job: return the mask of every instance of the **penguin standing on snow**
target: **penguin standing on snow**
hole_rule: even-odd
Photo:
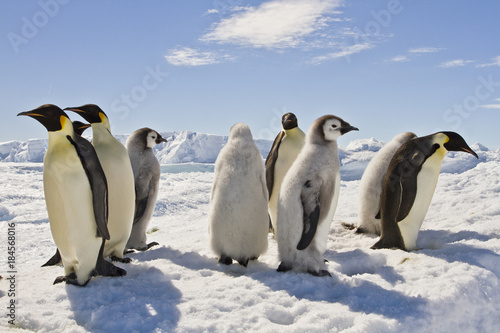
[[[134,218],[135,206],[135,192],[134,177],[131,164],[127,150],[110,132],[110,125],[107,115],[96,105],[92,104],[89,104],[78,107],[66,108],[65,110],[76,112],[87,121],[91,124],[93,135],[92,143],[98,156],[107,179],[109,192],[109,210],[108,227],[111,239],[105,243],[104,257],[109,257],[113,260],[127,263],[132,260],[129,258],[123,258],[124,251],[131,232]]]
[[[163,142],[168,142],[159,133],[149,128],[141,128],[130,135],[126,142],[126,146],[130,159],[134,175],[136,199],[135,204],[135,213],[132,230],[126,248],[144,251],[153,246],[158,245],[156,242],[146,243],[147,238],[146,234],[146,230],[154,210],[157,197],[161,170],[160,165],[153,151],[154,146]]]
[[[44,157],[43,173],[44,191],[46,203],[52,235],[60,253],[65,271],[65,276],[57,278],[53,284],[62,282],[82,286],[86,285],[92,276],[96,274],[107,276],[124,276],[127,272],[104,260],[103,255],[105,240],[111,238],[107,227],[108,207],[108,197],[106,177],[93,147],[89,142],[74,133],[73,126],[66,113],[56,106],[48,104],[31,111],[22,112],[17,115],[29,116],[40,122],[49,132],[48,148]]]
[[[277,136],[274,141],[271,149],[265,161],[266,180],[269,196],[269,202],[268,206],[270,221],[270,228],[275,235],[276,227],[278,198],[283,179],[286,174],[300,152],[305,142],[305,134],[298,126],[297,117],[292,113],[285,113],[282,118],[282,124],[283,130]]]
[[[408,251],[417,249],[416,242],[420,228],[429,207],[437,182],[442,162],[447,151],[464,151],[478,158],[477,154],[471,149],[460,135],[454,132],[439,132],[431,135],[411,140],[403,144],[397,151],[391,161],[384,179],[381,201],[381,236],[379,241],[373,245],[371,249],[390,248],[397,248]]]
[[[350,131],[358,129],[334,115],[326,115],[316,120],[311,126],[307,133],[305,145],[283,180],[278,203],[277,237],[279,256],[281,262],[278,268],[279,272],[292,270],[296,272],[306,272],[319,276],[331,276],[326,269],[323,255],[325,251],[328,233],[338,201],[340,185],[340,165],[337,146],[337,138]]]
[[[249,260],[254,260],[267,250],[269,223],[267,207],[268,201],[268,194],[265,181],[265,172],[261,154],[253,141],[252,135],[248,125],[241,123],[236,123],[231,129],[227,143],[220,152],[215,163],[214,180],[210,201],[209,222],[209,229],[211,248],[218,257],[220,263],[228,265],[235,259],[240,264],[246,267]]]
[[[382,191],[382,186],[384,177],[390,162],[396,151],[404,143],[417,137],[414,133],[406,132],[397,135],[388,143],[381,148],[370,161],[365,170],[361,179],[359,187],[359,212],[360,226],[355,233],[368,233],[380,235],[380,198]]]

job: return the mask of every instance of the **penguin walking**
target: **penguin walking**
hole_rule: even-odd
[[[93,275],[116,276],[124,276],[127,272],[104,260],[103,255],[105,240],[110,239],[110,235],[107,227],[108,209],[108,193],[106,177],[93,147],[89,142],[73,132],[73,125],[65,112],[55,105],[47,104],[31,111],[22,112],[17,115],[29,116],[37,120],[48,130],[49,136],[48,148],[44,157],[43,174],[44,191],[51,232],[64,266],[65,276],[58,277],[53,284],[65,281],[70,284],[85,286]]]
[[[305,143],[305,134],[298,126],[298,122],[296,116],[292,113],[287,113],[282,116],[282,125],[283,129],[277,136],[274,141],[271,149],[267,157],[265,162],[266,178],[266,182],[269,195],[269,202],[268,206],[270,221],[270,229],[275,236],[277,217],[277,211],[279,192],[285,175],[297,157]]]
[[[153,151],[154,146],[163,142],[168,142],[159,133],[149,128],[140,128],[130,135],[126,142],[126,146],[132,166],[134,177],[136,198],[135,201],[135,212],[132,230],[126,248],[144,251],[158,244],[157,242],[146,243],[147,238],[146,233],[146,229],[149,223],[154,210],[157,197],[161,170],[160,165]]]
[[[92,104],[88,104],[78,107],[65,108],[65,110],[76,112],[87,121],[90,123],[93,133],[92,143],[98,156],[107,179],[109,192],[109,208],[108,227],[111,239],[106,242],[104,250],[104,257],[111,257],[112,260],[127,263],[132,260],[129,258],[124,258],[123,256],[126,245],[131,233],[135,209],[135,188],[133,171],[127,150],[111,133],[109,120],[106,114],[96,105]]]
[[[382,191],[382,186],[384,177],[390,162],[396,151],[404,143],[417,137],[414,133],[406,132],[397,135],[377,152],[367,166],[360,181],[359,188],[359,213],[360,225],[355,233],[368,233],[380,236],[380,198]]]
[[[279,273],[291,270],[298,272],[306,272],[318,276],[331,276],[326,268],[323,256],[326,249],[327,237],[339,197],[340,181],[340,165],[336,138],[350,131],[359,130],[338,117],[331,115],[326,115],[319,118],[312,124],[307,133],[305,145],[283,180],[278,203],[277,237],[279,257],[281,262],[278,268]]]
[[[446,152],[451,151],[461,151],[469,153],[478,158],[477,154],[471,149],[460,135],[454,132],[439,132],[431,135],[411,140],[403,144],[397,151],[391,161],[384,179],[381,200],[381,236],[379,241],[373,245],[371,249],[390,248],[397,248],[408,251],[417,249],[416,242],[420,228],[429,207],[437,182],[441,166]]]
[[[227,143],[220,152],[215,163],[214,180],[210,201],[209,222],[209,229],[211,248],[218,257],[219,263],[230,265],[234,259],[240,264],[246,267],[249,260],[254,260],[267,250],[269,223],[267,207],[268,201],[268,194],[265,181],[265,172],[261,154],[253,141],[252,135],[248,125],[241,123],[236,123],[231,129]]]

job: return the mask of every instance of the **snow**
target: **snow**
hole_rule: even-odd
[[[332,278],[292,273],[278,273],[277,244],[270,235],[268,252],[245,268],[238,265],[220,266],[209,247],[207,212],[213,176],[213,163],[200,163],[199,159],[209,160],[225,138],[186,132],[174,135],[169,151],[166,144],[156,149],[164,158],[157,205],[149,230],[148,241],[157,241],[161,245],[142,253],[131,254],[132,264],[117,264],[127,270],[127,276],[119,278],[95,277],[83,288],[63,284],[51,285],[55,277],[63,274],[62,267],[40,267],[54,252],[43,194],[42,163],[15,163],[13,158],[28,150],[25,143],[0,143],[0,154],[11,156],[10,162],[0,164],[0,238],[7,239],[7,224],[15,221],[16,241],[16,329],[8,325],[7,306],[10,301],[6,241],[0,241],[0,253],[4,253],[0,273],[4,278],[0,283],[0,331],[31,332],[277,332],[423,332],[495,332],[500,325],[500,150],[490,150],[478,144],[472,146],[481,158],[472,160],[464,153],[447,154],[433,199],[417,241],[418,250],[413,252],[394,250],[370,250],[378,238],[359,234],[345,228],[342,223],[357,224],[357,206],[359,181],[364,167],[383,143],[374,139],[353,141],[339,152],[342,158],[342,183],[339,203],[330,232],[325,256]],[[174,159],[191,163],[173,164]],[[33,146],[30,153],[44,149]]]

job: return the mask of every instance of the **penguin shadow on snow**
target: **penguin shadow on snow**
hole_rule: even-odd
[[[445,260],[450,263],[461,262],[488,270],[500,278],[500,255],[493,251],[488,249],[481,248],[468,244],[461,243],[461,241],[472,240],[476,240],[482,242],[486,242],[492,239],[500,239],[500,235],[496,234],[491,234],[487,235],[478,233],[474,231],[461,231],[456,233],[452,233],[442,230],[422,230],[419,236],[420,240],[419,244],[424,246],[418,251],[428,255],[437,258]]]
[[[177,307],[182,296],[181,292],[173,285],[169,277],[157,268],[137,264],[139,265],[126,265],[127,276],[119,278],[96,277],[84,288],[70,285],[66,285],[66,290],[74,318],[78,325],[91,332],[148,332],[157,329],[164,331],[174,331],[180,319],[180,312]]]
[[[333,262],[340,263],[341,270],[353,275],[360,274],[364,271],[368,273],[379,274],[386,280],[392,283],[402,280],[402,277],[395,273],[393,268],[381,265],[378,258],[364,269],[356,269],[352,267],[355,263],[349,264],[348,261],[354,259],[360,259],[371,260],[367,254],[362,254],[360,250],[355,250],[345,254],[333,254],[327,251],[325,257],[330,261],[329,270],[333,277],[317,277],[307,273],[263,271],[252,274],[251,277],[259,281],[274,291],[283,291],[298,299],[306,299],[313,302],[320,301],[343,304],[349,307],[352,311],[367,314],[376,314],[399,320],[408,317],[420,317],[425,316],[427,301],[420,297],[411,297],[394,290],[386,289],[372,282],[363,280],[362,276],[353,280],[340,276],[344,273],[331,268]],[[355,270],[360,272],[355,274]]]

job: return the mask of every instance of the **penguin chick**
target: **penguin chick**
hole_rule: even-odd
[[[360,226],[355,233],[367,233],[380,235],[380,196],[381,196],[383,180],[388,167],[391,160],[397,150],[404,143],[417,137],[414,133],[406,132],[397,135],[389,142],[380,149],[371,160],[367,166],[360,181],[359,190],[359,212]]]
[[[256,259],[267,250],[268,241],[267,237],[269,224],[267,208],[268,194],[266,187],[264,166],[261,154],[253,141],[252,135],[248,125],[241,123],[236,123],[231,129],[227,143],[220,152],[215,162],[214,181],[211,194],[209,216],[209,231],[211,248],[218,257],[220,263],[228,265],[235,259],[240,264],[246,267],[249,260]]]
[[[156,242],[146,243],[147,238],[146,234],[146,230],[154,210],[157,197],[161,170],[160,165],[153,151],[154,146],[163,142],[168,142],[159,133],[149,128],[140,128],[130,135],[126,142],[126,146],[130,159],[133,170],[136,196],[135,203],[135,212],[132,230],[126,248],[144,251],[153,246],[158,245]]]
[[[416,242],[421,225],[428,210],[437,182],[441,166],[446,152],[451,151],[461,151],[469,153],[478,158],[477,154],[471,149],[460,135],[454,132],[439,132],[431,135],[411,140],[403,144],[397,151],[391,161],[384,179],[381,200],[381,236],[379,241],[373,245],[371,249],[390,248],[397,248],[408,251],[417,249]]]
[[[44,191],[51,232],[64,266],[65,276],[57,278],[54,283],[64,282],[81,286],[85,286],[93,275],[116,276],[124,276],[127,272],[104,260],[103,255],[105,240],[111,238],[107,227],[108,209],[108,197],[106,177],[94,149],[90,143],[73,132],[73,126],[68,116],[58,106],[47,104],[31,111],[22,112],[17,115],[29,116],[37,120],[48,130],[49,136],[48,148],[44,157],[43,174]]]
[[[276,136],[271,149],[265,161],[266,180],[269,196],[269,202],[268,206],[270,221],[270,230],[275,234],[277,218],[277,209],[279,193],[284,177],[295,160],[305,143],[305,134],[298,126],[298,122],[296,116],[292,113],[287,113],[282,116],[282,124],[283,130]]]
[[[92,104],[89,104],[78,107],[73,107],[64,109],[77,113],[91,124],[93,134],[92,143],[98,156],[107,179],[109,192],[109,210],[108,227],[111,239],[105,243],[104,257],[111,257],[112,260],[128,263],[132,259],[123,257],[124,251],[131,232],[134,218],[135,206],[135,192],[134,177],[131,164],[127,150],[111,133],[109,120],[105,113],[96,105]]]
[[[316,120],[308,130],[304,147],[284,178],[278,202],[277,238],[279,257],[281,262],[278,268],[279,272],[292,270],[296,272],[306,272],[319,276],[331,276],[326,268],[323,256],[326,248],[326,243],[329,230],[338,201],[340,185],[340,165],[337,144],[337,138],[350,131],[358,129],[336,116],[326,115]]]

